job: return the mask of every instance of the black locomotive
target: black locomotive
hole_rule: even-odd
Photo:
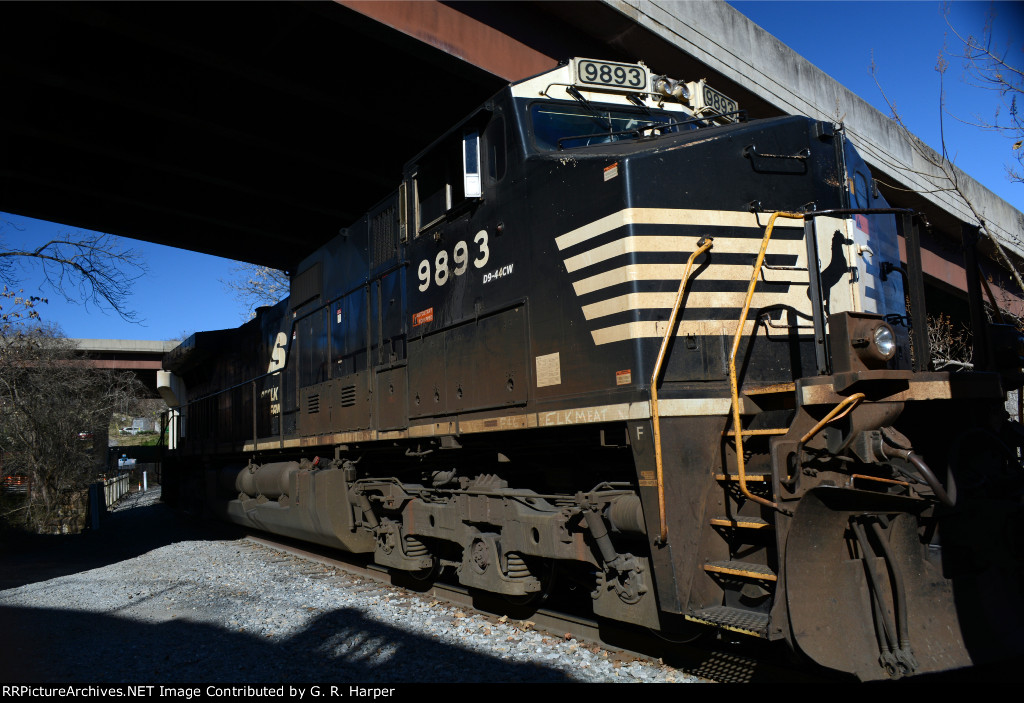
[[[1020,434],[1004,411],[1004,395],[1021,363],[1010,345],[986,373],[930,372],[916,216],[887,206],[841,128],[800,116],[747,121],[735,103],[702,82],[683,84],[634,64],[575,59],[552,71],[507,87],[407,164],[399,189],[303,262],[291,278],[290,296],[238,329],[196,333],[166,357],[162,384],[174,401],[174,446],[164,464],[167,498],[196,501],[240,524],[370,555],[380,564],[425,580],[448,567],[462,584],[525,604],[569,583],[589,593],[596,616],[679,633],[700,624],[782,641],[821,665],[869,680],[956,668],[1020,650],[1021,504]],[[906,241],[907,265],[901,264],[898,235]]]

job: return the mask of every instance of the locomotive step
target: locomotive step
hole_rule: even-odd
[[[795,382],[782,383],[765,386],[741,389],[740,394],[744,396],[776,394],[786,394],[795,392]]]
[[[762,474],[746,474],[746,482],[767,482],[771,480],[770,475]],[[739,474],[715,474],[715,481],[739,481]]]
[[[785,435],[789,430],[789,428],[765,428],[761,429],[753,429],[741,430],[741,435],[746,436]],[[725,436],[732,437],[736,435],[735,430],[726,430],[721,433]]]
[[[754,563],[737,561],[719,561],[706,563],[703,568],[710,573],[718,573],[765,581],[777,581],[777,575],[768,566]]]
[[[714,606],[685,616],[686,620],[718,627],[732,631],[767,639],[767,633],[769,622],[769,614],[762,613],[724,606]]]
[[[711,518],[710,524],[714,526],[751,529],[771,529],[771,524],[761,518],[741,516],[742,517],[732,517],[722,516],[720,517]]]

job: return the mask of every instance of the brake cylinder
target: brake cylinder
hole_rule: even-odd
[[[642,535],[646,534],[646,527],[644,521],[640,496],[632,495],[616,497],[606,509],[605,516],[614,532],[629,533]]]

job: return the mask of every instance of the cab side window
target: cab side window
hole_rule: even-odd
[[[449,135],[421,157],[413,174],[414,202],[416,209],[416,234],[420,234],[444,218],[452,210],[469,201],[481,197],[482,161],[488,161],[488,175],[504,172],[504,128],[500,125],[495,128],[493,143],[499,147],[496,153],[490,153],[490,142],[486,136],[482,139],[484,120],[490,113],[484,112],[479,117],[468,121],[458,130]]]
[[[451,175],[458,163],[459,153],[452,149],[446,149],[447,144],[442,144],[421,160],[414,178],[417,211],[418,231],[422,231],[443,218],[453,203],[452,180]]]

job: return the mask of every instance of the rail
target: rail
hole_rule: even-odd
[[[914,371],[921,371],[927,368],[928,346],[926,326],[920,323],[926,316],[923,294],[923,282],[918,234],[913,211],[902,208],[879,208],[873,209],[839,208],[798,213],[778,211],[771,214],[753,270],[729,357],[729,369],[732,406],[733,430],[724,434],[735,436],[739,488],[743,495],[754,502],[779,510],[777,503],[751,493],[746,484],[745,463],[743,449],[743,437],[761,434],[784,434],[786,430],[743,430],[741,425],[736,360],[744,327],[776,219],[780,217],[803,220],[805,224],[805,236],[808,242],[808,271],[813,271],[814,251],[814,234],[810,224],[816,217],[887,214],[896,215],[897,235],[906,238],[907,245],[910,310],[918,324],[912,326],[914,346],[925,351],[914,357]],[[820,284],[811,273],[811,296],[814,309],[815,335],[820,341],[816,353],[818,360],[819,373],[829,373],[828,350],[819,347],[826,341],[825,322],[821,311]],[[801,442],[806,442],[831,421],[851,411],[864,398],[863,394],[855,394],[843,401],[805,435]]]
[[[897,237],[905,239],[907,263],[905,267],[892,264],[883,267],[883,281],[885,273],[896,271],[904,277],[904,290],[908,304],[908,320],[912,341],[914,372],[928,371],[930,367],[930,347],[927,330],[927,313],[924,295],[923,267],[921,256],[919,221],[927,228],[928,224],[920,214],[908,208],[836,208],[804,212],[809,263],[816,254],[816,242],[811,224],[816,217],[846,217],[854,215],[895,215]],[[816,353],[820,375],[829,373],[829,353],[826,347],[825,322],[822,311],[820,270],[811,276],[811,293],[815,319]],[[965,267],[970,276],[971,267],[969,263]]]
[[[283,369],[277,369],[245,380],[190,400],[167,411],[162,421],[167,429],[168,435],[166,441],[171,447],[180,447],[180,442],[199,443],[199,447],[205,447],[210,438],[206,436],[195,437],[188,434],[188,418],[191,413],[203,412],[204,404],[228,396],[233,392],[248,388],[251,404],[251,427],[252,438],[254,443],[260,438],[275,437],[283,441],[284,429],[284,405],[283,398],[284,376]],[[278,396],[282,398],[277,416],[281,418],[277,432],[259,435],[258,394],[257,386],[259,382],[276,376],[276,385]],[[180,416],[176,426],[172,419],[175,412]]]
[[[664,544],[667,540],[667,525],[663,473],[663,465],[657,390],[658,383],[667,349],[673,336],[677,318],[691,273],[693,263],[696,257],[712,248],[713,242],[711,237],[702,237],[698,242],[698,247],[688,259],[662,342],[652,375],[651,384],[651,409],[652,413],[659,509],[660,530],[657,544]]]
[[[729,370],[734,434],[735,438],[739,488],[742,494],[748,499],[776,510],[780,509],[777,503],[753,494],[746,485],[745,463],[742,443],[744,435],[760,433],[756,430],[742,430],[740,412],[739,389],[736,368],[736,360],[745,325],[768,245],[772,235],[776,219],[780,217],[803,220],[806,214],[793,212],[774,212],[770,217],[753,270],[729,357]]]

